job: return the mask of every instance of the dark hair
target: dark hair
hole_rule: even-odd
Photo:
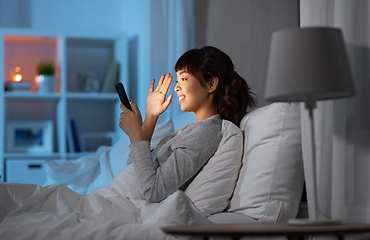
[[[239,126],[240,122],[249,109],[256,105],[256,101],[246,81],[234,70],[234,66],[229,56],[222,51],[214,47],[207,46],[200,49],[192,49],[183,54],[178,60],[175,66],[175,70],[176,72],[183,69],[188,71],[199,80],[201,85],[205,86],[212,78],[217,77],[219,81],[215,96],[215,102],[216,110],[222,119],[228,120]]]

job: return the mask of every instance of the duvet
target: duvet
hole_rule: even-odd
[[[168,197],[160,203],[149,203],[141,198],[134,181],[127,181],[133,174],[133,168],[129,166],[121,173],[116,176],[112,185],[100,188],[88,194],[78,194],[64,185],[53,185],[41,187],[37,185],[19,184],[0,184],[0,239],[82,239],[104,239],[178,239],[173,236],[167,235],[159,228],[163,226],[190,224],[205,224],[209,223],[205,215],[198,210],[188,196],[183,191],[178,191]]]

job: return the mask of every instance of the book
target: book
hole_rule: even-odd
[[[112,61],[109,65],[105,76],[103,81],[102,84],[101,92],[115,92],[115,86],[118,82],[119,74],[119,63],[116,61]]]
[[[76,126],[75,122],[73,118],[70,119],[70,124],[73,142],[74,151],[77,152],[81,152],[81,146],[79,137]]]
[[[72,131],[71,123],[70,125],[71,120],[68,116],[67,118],[66,125],[67,144],[68,152],[73,153],[75,152],[75,150]]]
[[[31,84],[32,83],[26,82],[8,82],[6,83],[5,84],[5,91],[17,91],[28,92],[30,90]]]

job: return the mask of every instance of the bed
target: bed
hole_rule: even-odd
[[[126,166],[121,156],[127,156],[127,141],[124,137],[112,147],[101,146],[97,152],[74,161],[49,161],[45,163],[48,175],[48,180],[45,186],[18,184],[0,184],[0,239],[178,239],[161,231],[161,227],[174,225],[253,222],[283,222],[297,217],[303,189],[304,179],[301,143],[300,106],[294,103],[274,103],[255,110],[244,117],[239,128],[227,121],[222,122],[222,140],[217,151],[185,191],[177,191],[158,204],[144,201],[138,191],[132,166]],[[185,124],[183,117],[178,120],[168,119],[156,128],[152,144],[157,144],[159,139]]]

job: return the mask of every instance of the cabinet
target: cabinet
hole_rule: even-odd
[[[46,180],[46,173],[44,169],[44,165],[42,160],[28,160],[20,159],[22,160],[14,159],[6,160],[6,170],[7,182],[12,183],[23,183],[43,185]]]
[[[38,31],[21,29],[0,28],[0,75],[2,87],[0,89],[0,173],[3,181],[7,179],[17,179],[16,176],[6,176],[6,174],[16,174],[14,166],[23,166],[20,161],[29,161],[24,166],[34,166],[33,162],[55,159],[75,159],[89,153],[82,151],[78,151],[70,146],[71,140],[70,124],[72,119],[76,130],[77,137],[94,135],[113,136],[113,143],[118,140],[122,132],[118,126],[118,122],[120,110],[118,97],[114,89],[107,92],[96,91],[92,92],[81,90],[79,83],[78,76],[92,76],[96,79],[104,81],[107,70],[112,62],[118,62],[118,80],[124,84],[129,94],[128,74],[127,43],[124,34],[100,33],[66,33]],[[31,121],[51,123],[51,139],[48,143],[50,151],[26,151],[9,148],[9,144],[14,144],[10,124],[16,122],[26,125]],[[55,91],[43,93],[38,92],[38,86],[35,78],[37,74],[36,65],[43,60],[52,60],[55,65],[56,86]],[[30,83],[29,91],[5,91],[5,84],[11,81],[11,75],[16,67],[20,67],[22,71],[23,82]]]

